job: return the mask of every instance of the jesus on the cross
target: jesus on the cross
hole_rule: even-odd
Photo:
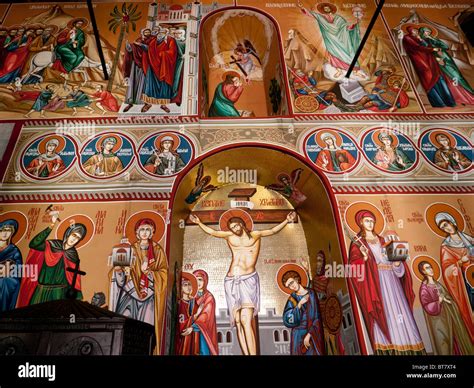
[[[269,230],[252,230],[252,220],[249,214],[241,210],[235,210],[231,211],[239,214],[228,218],[221,231],[216,230],[202,223],[196,215],[190,214],[190,220],[199,226],[203,231],[212,236],[225,239],[232,253],[232,260],[226,277],[224,281],[225,293],[232,325],[235,325],[240,346],[244,355],[257,355],[256,337],[254,320],[259,311],[260,293],[259,277],[255,267],[259,256],[261,242],[261,238],[274,235],[281,231],[287,224],[295,221],[297,216],[295,212],[290,212],[284,221]]]

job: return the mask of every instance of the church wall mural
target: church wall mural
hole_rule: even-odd
[[[375,2],[253,1],[181,1],[93,2],[104,60],[103,65],[86,3],[17,3],[0,7],[0,252],[0,305],[2,314],[52,300],[77,299],[154,326],[154,355],[474,355],[473,157],[474,79],[472,47],[461,27],[470,5],[456,4],[445,6],[434,0],[386,3],[349,79],[345,75],[375,10]]]

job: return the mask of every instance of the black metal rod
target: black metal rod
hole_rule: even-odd
[[[93,29],[94,34],[100,60],[105,80],[109,80],[109,76],[107,72],[105,58],[103,52],[98,29],[94,12],[92,2],[92,0],[87,0],[87,4],[90,18]]]
[[[349,78],[354,68],[363,49],[367,40],[376,21],[381,11],[384,4],[385,0],[380,0],[370,22],[366,31],[363,37],[355,55],[345,77]]]

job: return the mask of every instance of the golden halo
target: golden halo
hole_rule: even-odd
[[[465,276],[466,280],[472,288],[473,286],[474,288],[474,264],[472,264],[468,266],[465,271]]]
[[[84,29],[89,25],[89,21],[85,18],[81,17],[76,18],[72,19],[67,23],[67,27],[71,29],[72,28],[74,23],[78,21],[83,21],[83,25],[82,29]]]
[[[393,87],[393,84],[397,81],[399,82],[402,87],[403,90],[406,91],[409,89],[409,84],[404,76],[398,75],[390,75],[387,80],[387,84],[391,87]]]
[[[121,148],[123,144],[123,140],[121,136],[117,134],[113,133],[109,133],[111,134],[105,134],[100,136],[95,145],[96,150],[101,153],[101,147],[103,143],[106,139],[111,137],[116,139],[117,141],[112,150],[112,153],[116,153]]]
[[[393,131],[384,129],[378,129],[380,130],[375,130],[372,134],[372,141],[380,148],[384,148],[385,146],[380,140],[378,136],[379,136],[380,133],[385,133],[392,138],[392,147],[395,148],[399,145],[399,141],[398,137]]]
[[[432,31],[432,32],[431,36],[435,37],[439,34],[438,33],[437,29],[427,24],[423,23],[418,24],[414,23],[407,23],[402,26],[402,30],[407,34],[408,34],[407,28],[409,27],[413,27],[419,30],[419,28],[426,27],[431,29]]]
[[[56,139],[57,139],[59,143],[55,150],[55,153],[59,154],[65,147],[66,143],[66,141],[64,137],[59,135],[48,135],[50,136],[45,136],[38,144],[37,150],[38,149],[38,154],[43,154],[47,152],[46,148],[46,144],[49,140]]]
[[[334,136],[336,145],[337,147],[341,147],[343,140],[340,134],[334,130],[333,130],[324,129],[319,131],[314,135],[316,143],[323,149],[327,146],[323,139],[322,140],[323,135],[329,134],[333,136]]]
[[[241,76],[238,72],[234,71],[227,71],[222,74],[222,79],[224,82],[228,75],[232,75],[232,78],[237,77],[238,77],[240,81],[241,77]]]
[[[152,211],[140,211],[130,216],[125,225],[124,230],[124,234],[128,239],[130,243],[136,242],[137,240],[135,229],[135,225],[139,220],[147,218],[152,220],[155,225],[155,230],[153,234],[153,241],[158,242],[163,238],[165,231],[165,222],[163,218],[159,213]]]
[[[189,280],[192,286],[192,291],[193,289],[191,296],[194,297],[195,297],[198,291],[198,284],[197,279],[192,273],[186,272],[182,272],[181,275],[181,282],[184,280]]]
[[[450,140],[450,144],[452,148],[456,147],[457,143],[457,141],[455,137],[449,132],[445,130],[434,130],[429,133],[429,140],[437,149],[442,148],[442,146],[435,137],[440,134],[444,135]]]
[[[174,151],[179,147],[180,143],[180,137],[177,135],[173,133],[163,133],[156,137],[155,141],[154,142],[155,149],[160,149],[161,143],[163,138],[167,136],[173,138],[173,145],[172,150]]]
[[[418,267],[419,263],[423,261],[427,261],[432,267],[434,272],[434,278],[437,282],[440,279],[441,271],[439,264],[435,259],[429,256],[421,255],[417,256],[416,256],[412,262],[411,267],[412,265],[412,270],[415,275],[420,281],[424,281],[424,277],[423,274],[419,271]]]
[[[82,240],[75,246],[76,250],[80,248],[87,244],[91,240],[93,236],[95,231],[95,227],[94,223],[90,217],[80,214],[72,215],[68,217],[61,222],[56,230],[56,238],[62,240],[65,232],[71,225],[78,224],[83,224],[86,228],[86,234]]]
[[[375,216],[375,220],[374,231],[379,235],[382,233],[385,227],[385,219],[381,211],[374,205],[370,203],[366,202],[354,202],[347,208],[344,215],[344,219],[349,228],[356,234],[360,232],[360,228],[355,219],[356,214],[361,210],[366,210],[372,212]]]
[[[435,221],[436,214],[441,212],[445,212],[451,215],[455,220],[459,231],[463,231],[465,226],[464,219],[460,212],[452,206],[445,203],[434,203],[427,208],[425,212],[425,221],[433,232],[439,236],[445,238],[448,234],[439,228]]]
[[[331,8],[331,12],[334,13],[338,12],[337,11],[337,6],[333,4],[325,2],[326,3],[321,3],[317,5],[317,10],[321,13],[326,14],[328,13],[324,11],[324,7],[327,6]]]
[[[223,231],[229,231],[229,229],[227,225],[228,220],[234,217],[238,217],[242,219],[244,222],[246,226],[247,230],[252,231],[253,229],[253,221],[251,217],[246,211],[239,209],[231,209],[226,211],[221,215],[219,222],[220,230]]]
[[[308,275],[304,268],[297,264],[288,263],[281,266],[277,272],[276,278],[278,286],[283,293],[290,295],[293,291],[285,286],[282,281],[283,276],[286,272],[290,271],[294,271],[298,273],[301,279],[300,284],[304,286],[308,284]]]
[[[27,217],[22,213],[18,211],[10,211],[0,214],[0,222],[3,222],[9,219],[14,219],[18,224],[18,230],[16,231],[11,239],[11,243],[16,244],[22,239],[27,229],[28,221]]]

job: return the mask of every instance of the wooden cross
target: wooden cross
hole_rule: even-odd
[[[268,224],[273,223],[278,224],[285,220],[291,210],[292,209],[266,209],[252,210],[241,207],[236,207],[246,211],[251,217],[254,224],[260,223]],[[218,225],[221,216],[226,210],[198,210],[191,213],[199,217],[203,224],[210,225]],[[237,201],[250,201],[251,197],[258,191],[254,188],[237,188],[228,193],[228,198],[231,198]],[[195,225],[187,216],[186,225]],[[295,223],[299,222],[297,218],[294,222]]]

